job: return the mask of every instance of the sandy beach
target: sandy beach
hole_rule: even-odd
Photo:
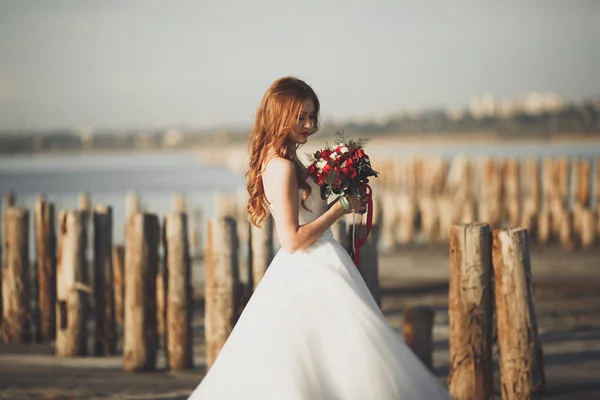
[[[600,399],[600,270],[598,266],[600,247],[573,252],[556,247],[532,246],[531,253],[537,317],[543,346],[547,388],[545,399]],[[120,356],[59,359],[54,356],[52,344],[0,345],[0,399],[145,399],[185,399],[204,375],[203,310],[202,293],[203,264],[197,261],[194,266],[196,305],[194,324],[195,345],[194,349],[195,367],[193,371],[179,373],[165,372],[163,352],[159,351],[158,372],[131,374],[122,371]],[[436,311],[433,334],[434,346],[434,371],[441,380],[446,380],[449,366],[448,341],[448,316],[447,312],[449,265],[447,246],[430,245],[426,246],[410,246],[380,257],[380,278],[382,290],[382,307],[389,322],[401,336],[404,308],[410,305],[429,305]],[[498,369],[496,364],[496,392],[499,393]],[[493,353],[497,361],[497,347]]]

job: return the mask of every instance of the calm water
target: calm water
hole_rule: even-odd
[[[17,157],[0,159],[0,191],[3,195],[9,190],[16,192],[17,204],[34,210],[36,196],[43,194],[60,209],[76,208],[79,194],[89,192],[91,203],[105,203],[113,206],[114,228],[114,242],[122,242],[125,211],[125,200],[127,192],[131,190],[136,191],[144,207],[151,212],[158,214],[160,218],[172,209],[172,198],[174,193],[181,192],[185,197],[189,211],[201,211],[203,218],[210,217],[215,211],[215,196],[218,192],[232,194],[244,188],[244,177],[240,174],[235,174],[224,168],[204,165],[193,153],[177,152],[163,152],[150,154],[119,154]],[[197,221],[190,221],[191,226]]]
[[[162,152],[143,154],[130,153],[85,155],[20,156],[0,158],[0,191],[3,196],[10,189],[16,193],[18,204],[33,210],[36,195],[43,194],[59,208],[77,208],[77,197],[84,192],[89,192],[92,203],[107,203],[113,207],[115,225],[114,242],[122,242],[126,192],[132,190],[137,192],[145,208],[163,217],[172,207],[172,196],[176,191],[185,195],[189,211],[201,211],[203,218],[213,216],[215,209],[215,196],[217,192],[232,194],[244,190],[244,175],[230,172],[227,168],[204,165],[199,157],[191,152]],[[373,143],[372,156],[406,156],[416,153],[449,157],[461,154],[472,157],[484,156],[505,157],[577,156],[592,159],[600,156],[600,143],[569,143],[537,145],[488,145],[476,143],[467,145],[437,146],[429,143],[424,146],[410,145],[379,147]]]

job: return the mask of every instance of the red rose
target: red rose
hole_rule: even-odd
[[[365,154],[363,150],[362,149],[358,149],[356,153],[356,157],[361,158],[365,156]]]

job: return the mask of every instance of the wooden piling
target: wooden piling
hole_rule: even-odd
[[[86,324],[88,312],[87,299],[92,292],[86,279],[87,275],[86,254],[87,244],[85,230],[86,225],[84,212],[80,210],[62,210],[59,217],[59,234],[57,252],[57,293],[56,326],[57,330],[56,337],[56,355],[60,357],[68,357],[83,356],[87,354],[87,333]]]
[[[553,214],[546,210],[542,210],[538,215],[537,228],[537,235],[538,243],[543,244],[547,244],[552,238]]]
[[[537,322],[535,314],[529,246],[527,231],[521,228],[493,231],[493,258],[497,323],[497,339],[500,357],[499,361],[502,399],[509,400],[518,400],[541,399],[544,391],[544,374],[541,343],[538,337]]]
[[[431,370],[433,366],[432,363],[433,343],[432,338],[432,330],[435,313],[431,307],[419,306],[407,308],[404,313],[403,333],[405,341],[408,346],[427,367]]]
[[[206,366],[209,370],[232,330],[235,324],[236,313],[238,308],[239,296],[236,289],[239,285],[239,264],[236,243],[236,225],[234,220],[228,217],[221,217],[208,221],[207,228],[205,279],[205,322],[206,354]]]
[[[2,290],[3,302],[1,336],[3,343],[25,343],[31,341],[30,302],[30,274],[29,251],[29,211],[19,207],[10,207],[5,210],[4,217],[4,240],[5,246],[4,250],[5,258],[2,270]]]
[[[450,232],[450,258],[449,313],[450,337],[449,343],[450,361],[450,370],[448,385],[451,395],[458,399],[490,399],[493,394],[492,333],[492,286],[491,233],[489,224],[483,223],[452,225]]]
[[[398,217],[397,219],[392,219],[396,231],[395,234],[396,239],[395,243],[402,245],[412,243],[414,242],[415,234],[415,216],[417,211],[417,207],[413,199],[410,195],[403,193],[404,194],[399,194],[396,200]]]
[[[273,251],[274,222],[273,218],[270,214],[261,229],[253,225],[250,228],[251,232],[252,260],[252,275],[253,291],[257,287],[271,262],[274,256]]]
[[[575,174],[575,192],[574,194],[575,200],[585,208],[590,207],[591,193],[590,187],[591,181],[591,162],[586,159],[579,159],[574,162]]]
[[[123,359],[123,369],[127,372],[151,371],[156,369],[158,337],[157,330],[156,285],[156,278],[158,270],[159,224],[157,215],[148,213],[136,213],[130,217],[128,222],[125,252],[125,297]]]
[[[43,197],[37,199],[35,207],[35,233],[36,255],[37,279],[37,299],[39,314],[39,330],[37,334],[38,341],[50,341],[55,339],[56,335],[56,293],[57,287],[56,252],[55,209],[55,205],[46,201]]]
[[[113,245],[112,252],[113,279],[114,285],[115,313],[115,320],[118,325],[123,325],[124,321],[124,275],[125,253],[125,247],[121,244]]]
[[[168,368],[175,371],[193,369],[193,361],[192,319],[193,313],[191,270],[191,262],[188,237],[187,215],[180,212],[173,212],[166,216],[166,227],[165,231],[167,254],[166,270],[168,276],[167,280],[166,311],[166,347],[168,355]]]
[[[95,316],[95,354],[99,356],[116,353],[116,341],[117,337],[116,328],[114,286],[112,256],[113,236],[112,232],[113,228],[113,220],[112,207],[104,204],[98,204],[94,206],[93,215],[94,245],[94,282]]]
[[[582,211],[581,218],[581,243],[582,247],[590,247],[594,245],[596,241],[597,234],[596,233],[597,229],[598,229],[596,225],[599,217],[593,210],[587,208]]]

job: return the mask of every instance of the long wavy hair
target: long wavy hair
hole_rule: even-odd
[[[296,179],[299,187],[304,190],[301,202],[302,207],[308,210],[305,201],[311,193],[311,187],[306,181],[306,176],[294,158],[299,145],[290,145],[289,136],[296,125],[304,103],[308,98],[313,101],[315,109],[315,120],[309,135],[314,134],[319,128],[319,117],[320,103],[313,89],[303,81],[294,77],[284,77],[273,82],[264,95],[256,114],[254,125],[249,136],[248,145],[250,153],[249,167],[245,175],[249,197],[247,209],[249,214],[251,223],[258,227],[268,214],[268,205],[263,186],[262,173],[270,155],[276,155],[294,162]]]

